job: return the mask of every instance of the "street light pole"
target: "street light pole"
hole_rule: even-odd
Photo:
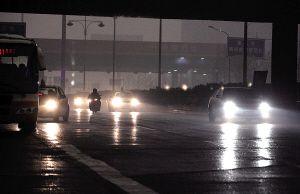
[[[99,28],[100,27],[104,27],[104,25],[102,21],[94,20],[87,20],[85,15],[84,20],[68,20],[70,21],[66,24],[69,26],[73,26],[75,22],[76,22],[82,25],[84,32],[84,51],[85,51],[83,59],[84,59],[83,68],[83,89],[85,92],[86,86],[86,71],[85,73],[86,65],[86,51],[87,35],[87,31],[90,25],[94,23],[98,23]]]
[[[159,62],[158,66],[159,64],[158,69],[158,88],[161,89],[161,73],[162,75],[161,68],[161,55],[162,39],[162,19],[160,19],[159,24]]]
[[[87,48],[86,50],[87,35],[87,30],[86,21],[86,17],[85,15],[84,22],[84,52],[85,50],[84,56],[83,71],[83,91],[85,91],[86,87],[86,74],[85,76],[86,72],[85,73],[86,65],[86,52]]]
[[[66,72],[65,63],[66,47],[66,15],[62,15],[62,31],[61,48],[61,87],[62,87],[64,91],[65,89],[65,70]]]
[[[248,36],[247,38],[248,34],[248,26],[247,22],[244,22],[244,46],[243,51],[244,49],[243,56],[243,82],[244,86],[247,86],[247,50]]]
[[[116,16],[114,16],[113,19],[113,26],[114,24],[113,29],[113,65],[112,63],[113,67],[113,74],[112,87],[114,93],[115,90],[115,48],[116,44],[115,46],[116,42],[115,44],[116,40]]]
[[[21,13],[21,22],[24,22],[24,13]]]
[[[228,83],[231,83],[231,62],[229,52],[228,43],[228,39],[230,36],[230,34],[228,32],[224,31],[220,28],[219,29],[213,26],[207,26],[210,28],[214,30],[222,33],[225,34],[226,38],[227,36],[227,49],[228,65]]]

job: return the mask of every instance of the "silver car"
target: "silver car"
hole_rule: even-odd
[[[45,87],[40,89],[39,92],[39,109],[38,116],[41,117],[45,117],[49,118],[50,117],[57,121],[59,120],[59,117],[62,117],[64,121],[68,121],[69,117],[69,106],[68,99],[65,94],[63,90],[60,87],[56,86],[47,86]]]
[[[252,119],[250,118],[257,119],[261,119],[266,120],[270,117],[271,111],[271,107],[268,101],[261,95],[252,88],[240,87],[221,87],[213,94],[209,101],[208,108],[209,114],[208,112],[209,122],[215,122],[215,120],[219,118],[228,121],[230,121],[241,118]]]
[[[108,108],[110,112],[115,112],[115,111],[119,112],[126,111],[124,112],[133,111],[135,112],[139,110],[141,106],[141,103],[138,98],[134,96],[131,92],[116,92],[111,99],[108,100]]]

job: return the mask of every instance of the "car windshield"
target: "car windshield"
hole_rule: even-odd
[[[36,83],[34,78],[36,77],[35,69],[33,65],[33,48],[31,45],[9,44],[0,44],[0,88],[1,92],[15,93],[19,93],[36,91]]]
[[[132,94],[128,92],[118,92],[114,95],[117,97],[126,98],[131,98],[132,96]]]
[[[57,92],[56,88],[42,88],[44,89],[40,89],[40,93],[44,95],[56,95],[57,93]]]
[[[223,94],[224,98],[232,98],[242,100],[257,100],[260,96],[259,97],[258,93],[251,89],[241,88],[225,88]]]

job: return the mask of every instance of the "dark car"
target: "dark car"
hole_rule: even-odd
[[[140,109],[141,104],[137,97],[136,97],[130,92],[116,92],[113,96],[113,97],[108,100],[108,108],[110,112],[117,111],[136,111]]]
[[[39,93],[39,114],[38,112],[39,117],[47,117],[52,118],[56,121],[58,121],[60,117],[62,117],[64,121],[68,121],[69,117],[69,104],[68,99],[65,94],[63,90],[60,87],[56,86],[45,86],[47,87],[40,88]]]
[[[271,109],[269,102],[265,98],[252,88],[240,87],[222,87],[216,91],[212,96],[209,101],[208,107],[209,113],[209,121],[214,122],[218,118],[224,119],[227,121],[229,121],[240,118],[258,118],[266,120],[270,117]]]

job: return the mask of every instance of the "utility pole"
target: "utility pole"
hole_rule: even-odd
[[[24,13],[21,13],[21,22],[24,22]]]
[[[248,37],[248,26],[247,22],[244,22],[244,41],[243,56],[243,85],[246,86],[247,86],[247,45],[248,41],[246,40],[248,40],[247,35]]]
[[[228,83],[231,83],[231,62],[229,48],[228,42],[229,42],[230,35],[229,33],[225,31],[220,28],[216,28],[215,26],[210,26],[212,25],[208,26],[208,28],[210,28],[214,30],[222,33],[226,35],[227,39],[227,49],[228,65]]]
[[[116,47],[115,49],[116,45],[116,16],[114,16],[113,19],[113,65],[112,63],[113,67],[113,78],[112,83],[113,93],[115,90],[115,57]]]
[[[85,91],[86,87],[86,63],[87,59],[86,57],[87,47],[86,43],[87,45],[87,30],[86,19],[86,15],[84,18],[84,52],[85,50],[84,54],[84,58],[83,71],[83,91]]]
[[[61,86],[64,91],[65,89],[65,63],[66,47],[66,15],[62,15],[62,31],[61,48]]]
[[[162,39],[162,19],[160,19],[159,24],[159,57],[158,72],[158,88],[161,89],[161,73],[162,75],[161,68],[161,55]]]

